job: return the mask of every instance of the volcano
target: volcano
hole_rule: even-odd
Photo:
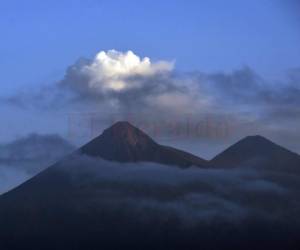
[[[244,167],[242,166],[250,167],[254,167],[262,169],[277,171],[282,171],[286,173],[300,173],[300,156],[297,154],[292,152],[262,136],[256,135],[254,136],[249,136],[239,141],[218,155],[210,161],[211,166],[226,168]]]
[[[300,224],[299,213],[299,183],[297,175],[283,174],[299,169],[299,156],[260,136],[248,137],[235,144],[216,157],[209,163],[198,157],[180,150],[159,144],[142,131],[127,122],[118,122],[106,130],[97,138],[16,188],[0,196],[0,249],[9,250],[30,249],[57,250],[108,249],[155,249],[160,250],[173,249],[239,249],[243,250],[258,249],[299,249],[300,244],[299,239]],[[265,182],[255,181],[262,190],[250,189],[246,178],[242,181],[231,168],[243,167],[248,165],[255,166],[259,169],[277,170],[284,171],[278,176],[265,176]],[[275,181],[291,189],[283,194],[269,184]],[[279,217],[264,217],[277,210]],[[243,211],[254,211],[245,219]],[[191,165],[199,168],[187,169]]]
[[[79,152],[86,155],[94,157],[99,157],[111,161],[115,161],[123,163],[130,162],[152,162],[169,165],[175,165],[183,168],[193,166],[204,167],[208,165],[207,161],[191,154],[168,146],[164,146],[157,143],[144,132],[127,122],[117,122],[109,128],[105,130],[102,134],[81,148]]]

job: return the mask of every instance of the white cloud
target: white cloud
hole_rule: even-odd
[[[147,57],[141,58],[131,51],[121,52],[113,50],[99,52],[92,60],[83,60],[76,63],[69,68],[64,79],[62,80],[61,85],[70,88],[77,96],[76,100],[81,100],[94,101],[101,103],[101,107],[108,107],[113,112],[128,111],[136,113],[151,111],[158,114],[164,112],[171,114],[190,112],[199,108],[208,107],[210,100],[199,92],[199,85],[195,80],[188,77],[172,74],[174,66],[174,62],[162,61],[153,62]]]
[[[147,57],[142,58],[142,59],[131,51],[128,51],[124,53],[114,50],[110,50],[106,52],[104,51],[99,52],[91,63],[84,65],[81,69],[81,73],[89,80],[85,83],[91,89],[102,93],[108,91],[120,91],[126,89],[132,88],[138,86],[138,82],[134,81],[127,81],[128,78],[137,76],[141,77],[154,75],[171,71],[173,68],[173,62],[161,61],[154,63]]]
[[[138,120],[156,123],[173,123],[192,116],[199,120],[213,119],[213,124],[218,128],[220,123],[227,127],[231,134],[235,136],[231,141],[250,134],[262,134],[299,152],[299,131],[297,124],[300,120],[299,110],[300,100],[300,90],[297,84],[300,70],[295,68],[284,82],[276,81],[276,86],[258,75],[248,67],[228,72],[202,73],[198,71],[192,72],[184,72],[173,70],[174,64],[168,61],[152,61],[147,57],[143,58],[138,56],[131,51],[121,52],[111,50],[99,52],[93,59],[81,59],[67,68],[64,78],[56,84],[47,88],[28,90],[14,96],[3,98],[0,102],[21,107],[30,107],[49,110],[58,109],[67,112],[96,112],[109,126],[109,121],[123,120],[130,119],[129,114],[134,115]]]

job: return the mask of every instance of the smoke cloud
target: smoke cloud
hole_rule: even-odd
[[[143,88],[145,83],[143,79],[155,76],[167,74],[173,70],[173,63],[171,62],[161,61],[152,63],[148,57],[142,58],[142,59],[131,51],[128,51],[124,53],[114,50],[110,50],[106,52],[102,51],[97,54],[93,60],[80,60],[76,63],[68,68],[65,77],[60,84],[76,91],[81,94],[89,94],[93,96],[97,95],[100,97],[106,94],[112,94],[128,92],[133,89],[138,89]]]
[[[126,78],[129,78],[133,76],[149,76],[165,72],[169,72],[173,67],[172,63],[166,62],[151,63],[150,59],[147,57],[141,59],[131,51],[125,53],[119,52],[115,50],[109,50],[108,52],[102,51],[97,54],[92,63],[86,65],[81,68],[79,73],[88,78],[88,82],[83,83],[88,85],[89,88],[98,92],[103,92],[111,90],[116,91],[120,91],[126,89],[137,87],[134,83],[126,81]]]
[[[31,99],[24,94],[8,98],[5,103],[15,104],[20,107],[31,105],[54,110],[58,108],[70,113],[75,112],[85,115],[92,111],[97,117],[99,129],[98,133],[105,127],[111,125],[111,120],[129,120],[130,115],[134,117],[132,123],[140,127],[144,121],[151,124],[178,123],[186,123],[186,114],[196,122],[208,116],[214,119],[205,122],[218,126],[219,121],[231,131],[227,138],[220,138],[219,144],[224,144],[225,141],[232,142],[244,136],[255,134],[261,134],[295,151],[300,152],[299,141],[300,104],[299,69],[294,69],[289,72],[284,80],[270,81],[265,79],[248,67],[229,72],[204,73],[199,71],[183,73],[174,69],[174,63],[166,61],[153,62],[147,57],[141,58],[131,51],[121,52],[111,50],[99,52],[93,59],[80,59],[68,68],[63,79],[49,87],[34,92]],[[202,133],[204,139],[212,131],[208,131],[206,135]],[[212,132],[218,135],[218,130]],[[138,118],[137,123],[134,118]]]

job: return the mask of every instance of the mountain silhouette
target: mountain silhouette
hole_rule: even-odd
[[[272,170],[282,171],[289,172],[296,172],[300,173],[300,157],[299,155],[288,150],[261,136],[257,135],[255,136],[249,136],[239,141],[212,159],[210,162],[211,165],[216,166],[228,168],[241,167],[245,166],[252,167],[257,167]]]
[[[290,206],[290,200],[297,204],[299,185],[295,176],[284,175],[283,182],[288,188],[293,184],[290,196],[278,196],[277,192],[262,189],[262,193],[253,193],[256,189],[244,194],[246,188],[233,192],[232,187],[238,188],[234,180],[239,181],[230,168],[252,165],[261,169],[279,170],[289,172],[299,169],[299,156],[260,136],[247,137],[235,144],[213,159],[209,169],[199,168],[207,165],[207,161],[177,149],[160,145],[139,129],[126,122],[118,122],[106,130],[97,138],[16,188],[0,196],[0,249],[10,250],[29,249],[60,249],[66,250],[97,249],[173,249],[241,249],[245,250],[256,249],[299,249],[299,238],[300,222],[298,218],[299,208]],[[260,217],[259,209],[265,212],[289,211],[276,220]],[[152,172],[145,172],[145,168],[136,168],[142,162],[160,163]],[[161,164],[174,165],[183,168],[195,165],[200,167],[192,170],[173,168],[163,168]],[[239,221],[239,216],[248,207],[253,213]],[[266,180],[267,184],[275,178],[278,183],[282,182],[281,175]],[[227,186],[232,179],[231,187],[219,186],[223,176]],[[214,186],[211,181],[214,175],[217,179]],[[199,172],[196,179],[195,170]],[[149,164],[148,169],[154,167]],[[178,175],[174,181],[174,174]]]
[[[207,166],[207,161],[191,154],[168,146],[164,146],[157,143],[144,132],[127,122],[117,122],[109,128],[105,130],[101,135],[82,147],[79,151],[83,154],[95,157],[100,157],[106,160],[126,163],[127,162],[153,162],[163,164],[180,166],[181,167],[198,166],[203,167]]]

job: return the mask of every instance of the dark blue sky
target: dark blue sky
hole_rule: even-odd
[[[18,87],[30,84],[40,84],[61,78],[67,66],[71,64],[79,57],[91,57],[101,50],[116,49],[120,51],[131,50],[141,56],[148,56],[152,59],[176,60],[176,69],[187,71],[198,70],[208,72],[219,70],[231,71],[244,65],[248,65],[258,72],[268,77],[276,77],[288,69],[300,66],[300,19],[296,11],[300,9],[299,1],[293,0],[262,0],[240,1],[236,0],[184,1],[167,0],[163,1],[141,1],[63,0],[59,1],[47,0],[43,1],[33,0],[21,1],[12,0],[0,2],[0,30],[1,34],[0,53],[1,77],[1,92],[12,92]]]

